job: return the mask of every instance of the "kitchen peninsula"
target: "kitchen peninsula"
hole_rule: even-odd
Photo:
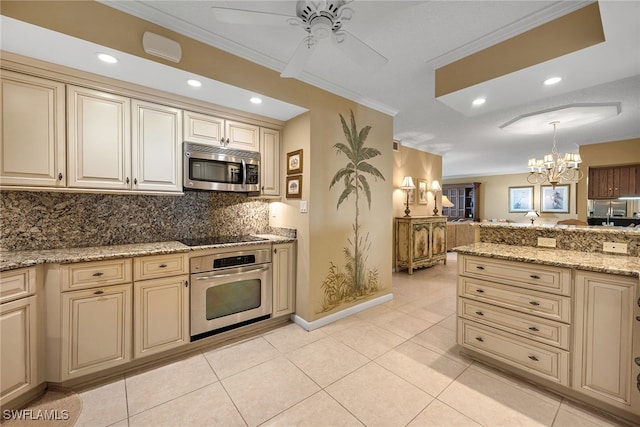
[[[458,252],[457,319],[457,342],[468,356],[513,373],[578,401],[583,402],[635,423],[640,423],[640,269],[640,230],[619,228],[479,224],[480,243],[454,248]],[[612,242],[619,248],[626,246],[626,254],[603,253],[603,242]]]

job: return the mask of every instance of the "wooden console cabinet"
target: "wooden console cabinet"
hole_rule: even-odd
[[[414,268],[432,266],[442,259],[446,265],[447,237],[447,228],[446,217],[440,216],[427,216],[425,217],[399,217],[395,219],[395,250],[396,256],[395,267],[396,271],[406,267],[411,275]]]

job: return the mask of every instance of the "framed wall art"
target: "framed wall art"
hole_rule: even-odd
[[[287,175],[297,174],[301,174],[303,171],[303,149],[298,150],[287,153]]]
[[[302,194],[302,175],[298,175],[294,176],[286,176],[286,198],[301,198]]]
[[[527,212],[533,210],[534,192],[534,186],[524,186],[522,187],[509,187],[509,212]]]
[[[569,213],[570,185],[556,185],[554,189],[550,184],[545,186],[541,186],[541,192],[540,196],[541,204],[541,212],[556,213]]]
[[[427,180],[422,179],[418,179],[418,198],[417,203],[420,204],[427,204]]]

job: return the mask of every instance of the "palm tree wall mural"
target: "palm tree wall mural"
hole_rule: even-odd
[[[338,155],[344,155],[348,160],[347,164],[336,172],[329,185],[330,190],[339,183],[343,182],[343,190],[338,199],[336,209],[339,210],[341,204],[353,196],[352,200],[355,205],[355,216],[353,226],[353,237],[347,240],[347,245],[343,250],[345,264],[342,269],[331,261],[328,273],[322,284],[324,296],[320,313],[329,311],[343,303],[360,299],[377,292],[379,283],[377,268],[368,269],[366,265],[371,244],[369,240],[369,233],[364,233],[360,220],[360,199],[362,195],[366,198],[368,210],[371,210],[371,188],[366,175],[372,176],[375,180],[379,178],[384,181],[384,175],[368,161],[382,154],[377,148],[363,146],[372,126],[366,126],[358,131],[353,112],[350,110],[350,127],[341,113],[339,115],[345,137],[346,143],[337,142],[333,147]]]

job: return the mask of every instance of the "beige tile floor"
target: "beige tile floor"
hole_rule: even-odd
[[[84,407],[76,426],[363,426],[608,426],[619,425],[611,419],[474,362],[460,355],[455,343],[455,290],[456,256],[449,253],[448,264],[416,271],[411,277],[406,272],[394,273],[392,281],[394,300],[308,333],[294,323],[226,347],[207,350],[185,359],[144,372],[127,375],[111,383],[80,392]]]

